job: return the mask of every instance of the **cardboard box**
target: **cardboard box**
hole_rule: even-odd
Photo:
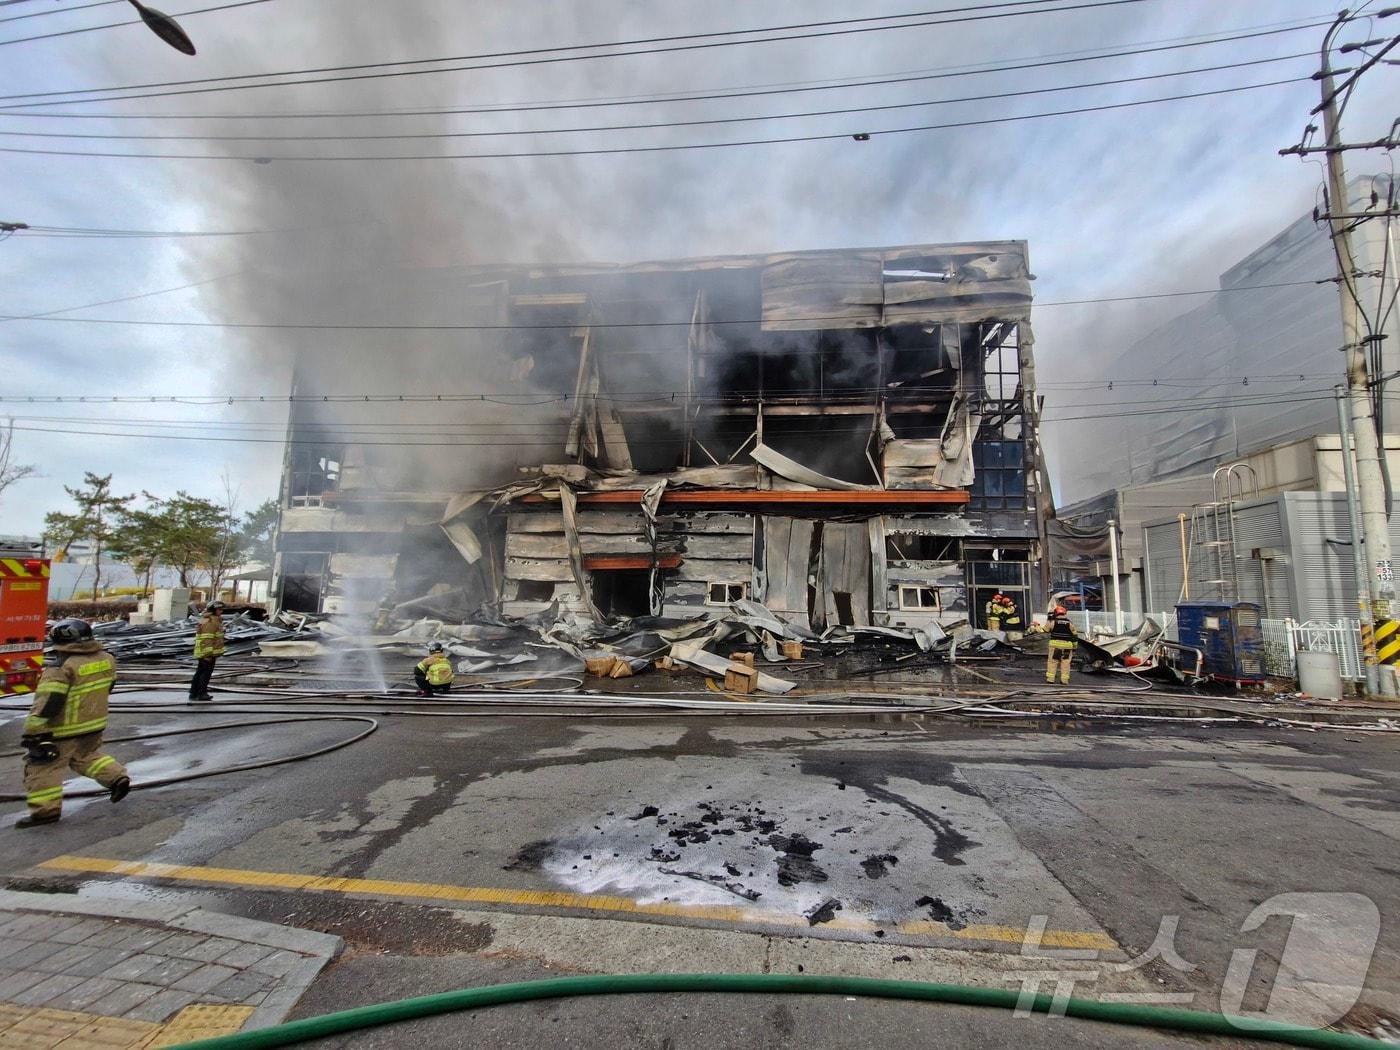
[[[726,691],[744,694],[752,693],[756,689],[758,674],[757,670],[742,664],[731,664],[726,671],[725,680],[725,687]]]
[[[782,644],[781,651],[784,659],[796,660],[803,658],[803,647],[800,641],[785,640]]]
[[[755,667],[755,656],[753,653],[735,652],[730,654],[730,660],[735,663],[742,664],[751,668]]]
[[[633,672],[629,662],[624,659],[615,659],[614,665],[610,671],[608,677],[615,679],[633,676]]]
[[[608,654],[607,656],[585,659],[585,668],[586,674],[599,677],[609,677],[618,658]]]

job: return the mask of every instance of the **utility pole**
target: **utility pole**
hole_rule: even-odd
[[[1365,660],[1388,665],[1400,658],[1400,622],[1393,618],[1395,588],[1385,487],[1380,458],[1382,454],[1373,408],[1367,358],[1369,339],[1380,334],[1363,331],[1357,288],[1357,271],[1351,245],[1350,196],[1347,189],[1334,76],[1330,58],[1334,37],[1352,18],[1342,11],[1327,34],[1321,49],[1320,79],[1328,191],[1328,221],[1337,256],[1343,342],[1346,359],[1346,383],[1355,453],[1357,485],[1367,570],[1367,585],[1374,630],[1374,648],[1368,647]],[[1389,666],[1381,666],[1379,677],[1380,694],[1390,696],[1397,694],[1396,678]]]

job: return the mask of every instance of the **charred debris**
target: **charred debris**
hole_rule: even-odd
[[[985,607],[995,592],[1012,597],[1026,621],[1046,600],[1041,550],[1049,496],[1038,437],[1026,243],[999,241],[696,259],[620,266],[476,267],[462,272],[462,297],[482,330],[472,332],[474,360],[493,362],[490,378],[439,366],[443,390],[488,389],[531,425],[537,461],[520,463],[517,449],[441,448],[427,467],[421,449],[397,448],[330,421],[320,397],[356,368],[354,360],[298,362],[282,486],[275,592],[280,612],[360,621],[388,634],[421,620],[501,630],[524,624],[586,654],[595,641],[651,632],[695,662],[720,659],[725,628],[780,659],[782,642],[857,641],[895,657],[944,651],[986,627]],[[455,402],[465,424],[478,401]]]

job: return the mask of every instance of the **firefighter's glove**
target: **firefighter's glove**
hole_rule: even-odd
[[[21,745],[25,749],[27,761],[33,764],[46,764],[56,761],[60,755],[59,748],[50,732],[41,734],[27,735],[21,738]]]

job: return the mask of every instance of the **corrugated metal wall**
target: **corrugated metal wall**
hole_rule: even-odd
[[[1332,621],[1357,615],[1356,587],[1345,498],[1341,493],[1287,492],[1272,498],[1243,505],[1236,512],[1236,546],[1240,587],[1239,599],[1259,603],[1267,618]],[[1150,609],[1170,609],[1179,598],[1182,573],[1177,522],[1164,520],[1143,528],[1147,548],[1146,573]],[[1199,548],[1192,548],[1192,597],[1216,597],[1216,591],[1203,583],[1215,570],[1206,563]],[[1390,533],[1393,550],[1400,550],[1400,514],[1392,514]]]

